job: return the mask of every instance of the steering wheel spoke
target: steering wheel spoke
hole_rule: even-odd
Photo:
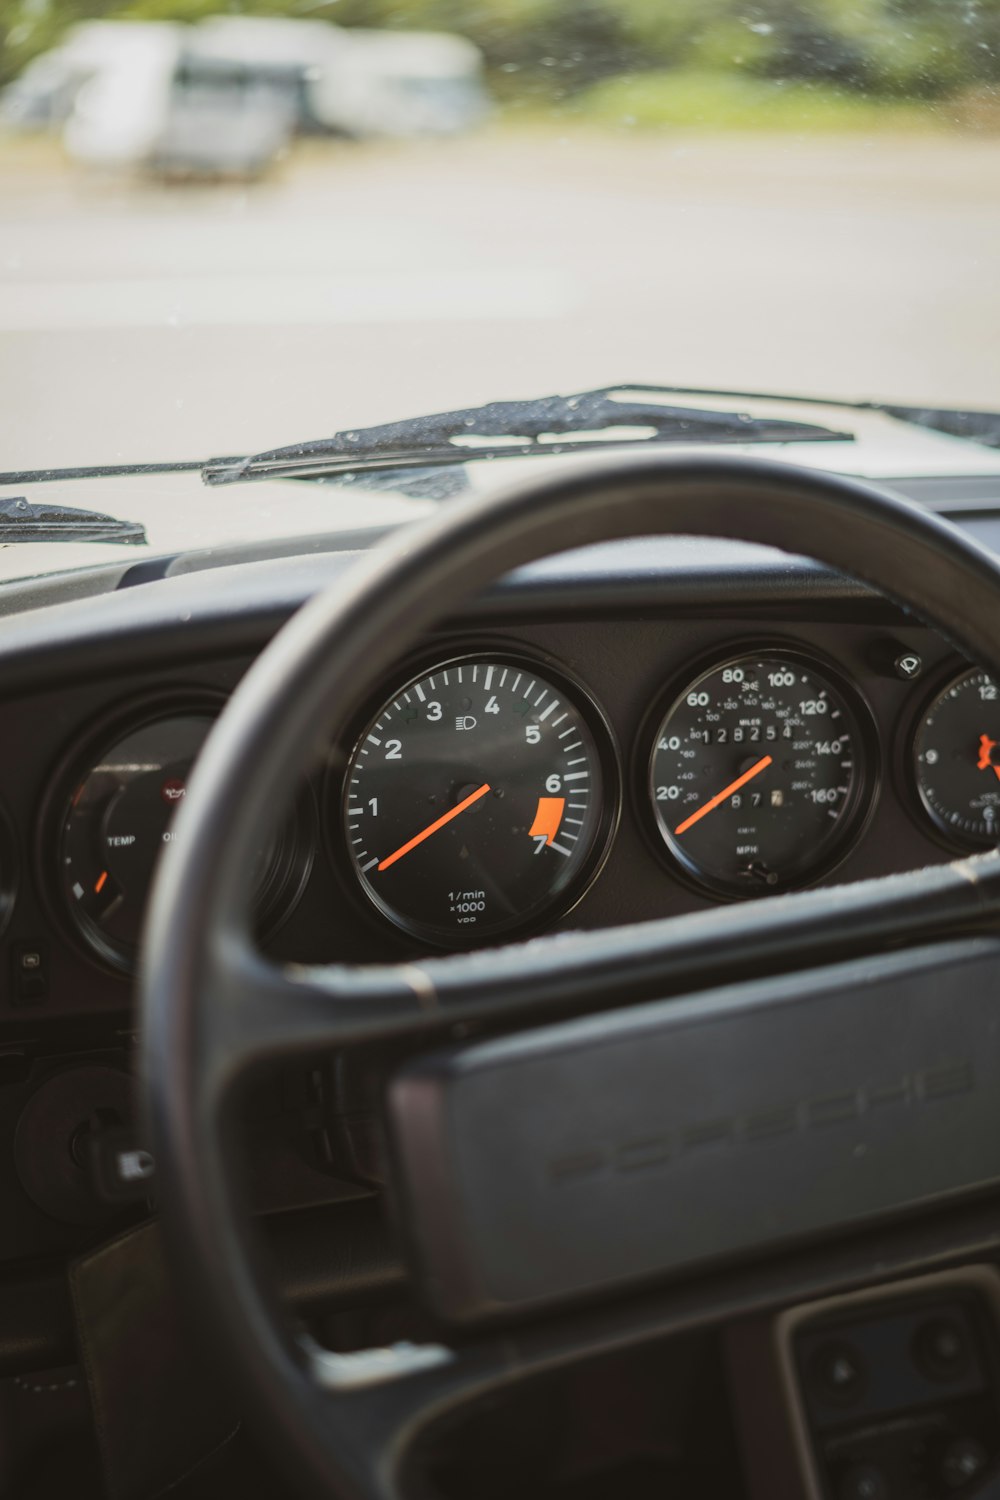
[[[223,1077],[232,1077],[260,1061],[375,1042],[464,1036],[488,1024],[533,1022],[696,991],[709,985],[824,963],[833,951],[842,958],[971,931],[988,931],[1000,928],[1000,853],[993,852],[960,861],[842,887],[835,894],[820,890],[602,932],[571,933],[491,950],[404,964],[356,967],[283,965],[260,954],[248,940],[219,944],[212,1005],[201,1021]]]
[[[261,955],[248,940],[234,939],[217,947],[210,986],[215,1002],[203,1018],[203,1046],[214,1059],[219,1078],[234,1078],[258,1062],[398,1037],[420,1026],[428,1002],[418,974],[411,975],[405,966],[357,967],[283,964]]]

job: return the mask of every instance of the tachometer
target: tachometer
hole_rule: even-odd
[[[848,833],[856,827],[864,799],[863,738],[859,716],[845,694],[820,667],[792,655],[765,653],[735,657],[711,668],[689,684],[668,709],[656,731],[648,767],[648,790],[660,839],[686,872],[714,890],[742,896],[812,880],[843,851]]]
[[[450,948],[470,945],[554,915],[577,899],[606,847],[617,807],[606,728],[581,690],[526,662],[484,656],[446,662],[404,684],[383,703],[362,732],[350,761],[343,790],[342,829],[353,868],[364,892],[390,922],[418,937]]]
[[[936,827],[952,842],[970,847],[995,845],[1000,837],[1000,694],[994,680],[981,670],[969,669],[948,683],[928,705],[917,726],[913,748],[913,767],[918,791],[923,807]]]

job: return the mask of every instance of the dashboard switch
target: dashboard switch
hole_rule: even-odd
[[[33,1005],[44,1001],[48,992],[48,973],[45,950],[38,943],[16,944],[12,952],[13,980],[13,997],[16,1004]]]
[[[851,1404],[860,1397],[866,1384],[864,1365],[860,1355],[851,1345],[843,1341],[831,1341],[821,1346],[815,1353],[810,1363],[810,1376],[817,1393],[823,1400],[841,1405]]]
[[[949,1490],[959,1490],[979,1478],[987,1466],[988,1456],[982,1445],[973,1439],[959,1438],[949,1446],[944,1456],[941,1467],[941,1478]]]
[[[871,667],[883,676],[892,677],[905,682],[917,681],[923,675],[924,667],[923,659],[919,653],[902,645],[899,641],[883,638],[874,643],[868,652],[868,656]]]
[[[890,1500],[891,1490],[880,1468],[872,1464],[865,1463],[853,1466],[844,1476],[838,1491],[838,1500]]]
[[[972,1357],[967,1331],[962,1320],[955,1317],[933,1317],[918,1328],[913,1345],[914,1360],[920,1370],[932,1380],[942,1382],[960,1380],[967,1373]]]

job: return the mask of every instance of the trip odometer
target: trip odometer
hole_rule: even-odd
[[[343,793],[343,829],[354,870],[366,894],[395,925],[418,937],[450,947],[472,945],[566,909],[579,894],[605,849],[616,811],[615,790],[605,775],[607,731],[580,690],[513,659],[465,658],[444,663],[405,684],[383,704],[362,732],[349,763]]]
[[[858,718],[843,692],[814,664],[787,655],[764,653],[733,658],[714,667],[689,684],[664,715],[656,734],[649,764],[649,791],[658,831],[666,847],[687,872],[712,889],[737,896],[808,882],[831,864],[858,820],[863,800],[862,734]]]

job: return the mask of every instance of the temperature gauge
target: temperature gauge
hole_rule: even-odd
[[[173,837],[172,820],[184,798],[190,770],[215,720],[211,714],[190,712],[145,722],[109,746],[76,784],[63,815],[60,845],[60,872],[64,901],[73,922],[90,947],[117,967],[128,968],[136,951],[158,854]],[[258,925],[270,930],[287,914],[303,886],[313,856],[310,833],[299,808],[267,849],[261,851],[257,907]]]

